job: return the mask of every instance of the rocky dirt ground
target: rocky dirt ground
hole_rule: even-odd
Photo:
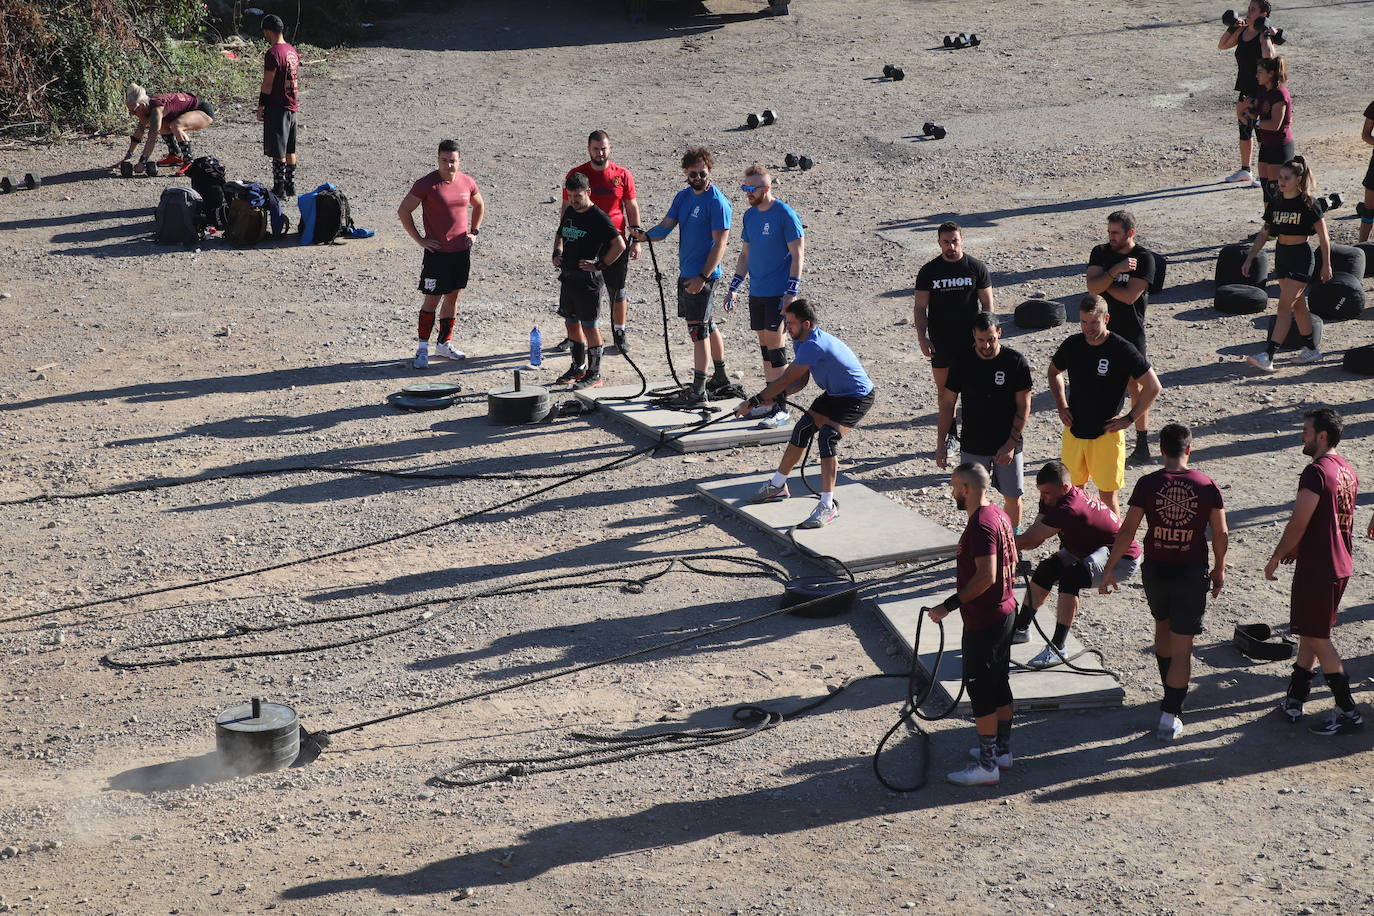
[[[1164,747],[1149,736],[1159,694],[1140,589],[1089,598],[1078,632],[1122,675],[1123,709],[1023,715],[1016,729],[1017,766],[997,789],[953,789],[940,778],[963,761],[971,729],[954,718],[931,725],[931,785],[900,796],[876,783],[869,755],[898,712],[900,681],[864,683],[818,713],[748,740],[697,751],[449,790],[425,781],[462,758],[572,750],[570,731],[723,724],[740,701],[788,708],[853,676],[906,666],[869,607],[828,622],[780,616],[676,649],[341,736],[315,764],[254,778],[222,779],[211,756],[215,712],[256,693],[295,707],[308,729],[330,728],[650,645],[774,609],[776,581],[673,572],[632,595],[615,586],[471,600],[479,588],[620,562],[725,553],[810,570],[691,495],[693,480],[769,467],[774,449],[651,458],[462,523],[361,552],[208,587],[13,621],[17,615],[255,568],[443,521],[548,481],[433,481],[309,474],[238,479],[124,495],[0,507],[0,650],[0,911],[81,913],[378,912],[972,912],[1333,913],[1371,910],[1372,733],[1324,741],[1274,721],[1285,665],[1244,663],[1227,644],[1235,621],[1284,622],[1287,583],[1261,579],[1304,462],[1297,438],[1301,410],[1331,403],[1348,416],[1347,456],[1373,479],[1374,385],[1340,371],[1341,350],[1374,341],[1368,320],[1331,325],[1322,363],[1260,379],[1239,362],[1261,332],[1210,307],[1214,250],[1257,229],[1260,193],[1217,183],[1235,167],[1231,55],[1215,51],[1221,10],[1199,3],[931,3],[798,0],[788,18],[758,18],[747,0],[665,7],[646,25],[623,24],[618,3],[464,2],[380,24],[371,45],[306,67],[300,184],[338,181],[375,238],[328,247],[173,250],[150,242],[151,210],[166,179],[119,181],[105,168],[124,147],[119,137],[0,148],[0,172],[46,174],[44,188],[0,198],[0,311],[8,331],[0,362],[0,500],[288,464],[353,464],[441,473],[554,472],[592,468],[643,444],[596,415],[512,430],[488,424],[482,395],[522,362],[531,323],[556,340],[554,279],[546,264],[556,185],[596,126],[612,132],[615,158],[635,171],[646,218],[657,220],[681,183],[675,160],[688,142],[711,145],[728,194],[747,163],[810,154],[813,171],[779,171],[778,191],[808,223],[807,290],[879,382],[878,407],[845,449],[845,472],[946,525],[960,525],[932,462],[934,394],[908,322],[911,284],[944,218],[962,221],[969,250],[990,263],[1002,309],[1034,294],[1072,297],[1110,209],[1132,207],[1147,245],[1171,256],[1171,288],[1150,307],[1151,352],[1164,385],[1155,424],[1182,419],[1198,431],[1195,463],[1223,483],[1234,531],[1230,579],[1201,639],[1184,741]],[[418,251],[396,227],[394,208],[443,136],[455,136],[491,208],[458,336],[470,359],[429,370],[469,392],[446,413],[400,413],[384,399],[409,380]],[[1299,142],[1325,187],[1354,199],[1368,153],[1358,140],[1374,26],[1369,0],[1284,7]],[[274,622],[374,611],[428,600],[422,608],[230,641],[231,650],[355,642],[323,651],[118,672],[98,660],[114,647]],[[1364,700],[1374,661],[1374,549],[1362,538],[1338,640]],[[265,177],[249,108],[217,98],[222,120],[195,142],[227,163],[231,177]],[[634,341],[657,377],[664,373],[651,271],[632,269]],[[1057,450],[1058,425],[1042,390],[1028,439],[1032,469]],[[1008,334],[1041,371],[1064,331]],[[731,364],[752,377],[756,351],[737,317],[726,325]],[[892,777],[912,776],[920,746],[906,738],[883,761]],[[982,47],[952,54],[937,46],[946,31],[978,31]],[[779,124],[746,132],[746,111],[778,108]],[[1349,205],[1331,223],[1338,242],[1354,238]],[[919,140],[924,120],[945,124],[945,141]],[[905,67],[903,83],[878,78],[886,62]],[[900,586],[944,591],[940,577]],[[611,356],[613,381],[634,378]]]

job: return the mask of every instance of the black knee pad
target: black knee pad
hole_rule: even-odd
[[[1355,213],[1364,222],[1374,222],[1374,208],[1369,207],[1362,201],[1356,203],[1355,208]]]
[[[763,344],[759,345],[763,362],[768,363],[770,359],[770,348]]]
[[[1056,552],[1040,562],[1031,577],[1032,583],[1047,591],[1051,590],[1058,584],[1063,572],[1063,560]]]
[[[809,413],[803,415],[795,425],[789,439],[789,444],[802,448],[808,448],[817,430],[815,423]]]
[[[708,339],[715,326],[710,322],[701,322],[699,323],[692,323],[688,325],[689,338],[695,342],[704,341]]]
[[[769,364],[775,368],[784,368],[788,363],[786,351],[784,348],[776,348],[772,349],[764,348],[765,359]]]
[[[1279,193],[1278,187],[1278,183],[1276,179],[1261,179],[1262,191],[1263,197],[1266,203],[1271,202],[1276,199]]]
[[[1254,131],[1253,122],[1249,121],[1238,122],[1239,138],[1242,141],[1247,141],[1252,139]]]
[[[1092,588],[1092,579],[1087,566],[1082,561],[1066,565],[1059,579],[1059,594],[1064,595],[1072,595],[1077,596],[1082,590]]]
[[[843,434],[832,425],[827,424],[819,430],[819,453],[822,458],[828,459],[836,457],[839,444]]]

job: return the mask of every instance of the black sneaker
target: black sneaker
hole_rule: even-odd
[[[587,374],[587,367],[572,366],[556,379],[554,385],[566,385],[577,381]]]
[[[628,352],[628,348],[625,329],[612,329],[613,344],[619,354],[623,355]]]
[[[1126,465],[1136,467],[1152,464],[1153,459],[1148,446],[1144,443],[1139,443],[1126,460]]]
[[[599,387],[603,386],[603,379],[599,372],[587,371],[573,383],[574,390],[580,390]]]
[[[548,348],[550,352],[563,353],[568,352],[572,342],[570,339],[565,337],[560,343],[552,347]]]
[[[1362,730],[1363,719],[1357,710],[1333,712],[1318,723],[1310,726],[1309,731],[1314,735],[1330,736],[1354,733]]]
[[[275,181],[271,189],[274,196],[281,200],[285,193],[284,184],[280,181]]]
[[[705,392],[696,390],[688,387],[670,397],[667,403],[668,409],[679,410],[693,410],[703,408],[707,405],[707,397]]]
[[[294,182],[291,180],[287,180],[283,182],[283,196],[287,198],[293,198],[296,194],[294,187]]]

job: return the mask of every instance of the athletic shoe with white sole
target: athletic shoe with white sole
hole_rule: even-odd
[[[775,405],[769,404],[761,404],[753,408],[746,414],[746,418],[756,420],[771,416],[776,410]]]
[[[1223,179],[1228,183],[1235,183],[1242,182],[1249,183],[1255,180],[1251,171],[1246,168],[1242,168]]]
[[[1046,645],[1044,649],[1027,663],[1029,667],[1039,669],[1049,668],[1063,663],[1063,657],[1064,649],[1057,650],[1053,645]]]
[[[1013,764],[1013,754],[1009,751],[995,755],[995,761],[997,768],[1001,771],[1006,771],[1011,769]],[[976,763],[980,762],[981,758],[981,751],[979,747],[974,747],[969,750],[969,758]]]
[[[1156,737],[1163,741],[1173,741],[1179,739],[1183,733],[1184,727],[1182,720],[1175,716],[1167,716],[1162,715],[1156,728]]]
[[[785,410],[778,410],[762,418],[756,425],[758,429],[775,429],[787,426],[792,420],[789,412]]]
[[[587,374],[587,367],[583,366],[572,366],[555,380],[553,384],[558,385],[565,385],[575,382]]]
[[[1014,645],[1024,644],[1030,641],[1030,626],[1023,628],[1015,628],[1012,633],[1011,644]]]
[[[1247,356],[1246,361],[1251,365],[1267,373],[1272,373],[1276,371],[1274,364],[1273,357],[1265,351]]]
[[[947,780],[953,784],[963,786],[991,786],[998,785],[1000,781],[1000,770],[996,767],[985,769],[978,763],[972,763],[967,768],[947,774]]]
[[[622,329],[613,329],[612,334],[613,340],[613,344],[619,354],[624,356],[628,351],[628,344],[626,336],[626,331]]]
[[[450,342],[445,341],[437,343],[435,350],[435,355],[452,360],[461,360],[466,358],[466,354],[462,351],[452,346]]]
[[[424,343],[419,346],[415,353],[413,361],[413,367],[417,369],[427,369],[429,366],[429,357],[428,344]]]
[[[818,504],[816,508],[798,527],[802,529],[815,529],[827,526],[836,520],[839,513],[838,504],[833,503],[828,506]]]
[[[574,390],[580,390],[601,387],[603,384],[603,379],[599,372],[592,372],[588,371],[573,383]]]
[[[571,339],[566,337],[559,343],[549,348],[548,347],[549,352],[562,353],[568,352],[572,343]]]
[[[750,503],[761,503],[778,502],[788,499],[790,495],[789,489],[786,483],[779,487],[774,487],[771,483],[766,481],[750,498]]]
[[[1303,347],[1295,357],[1295,361],[1300,364],[1310,364],[1320,361],[1323,357],[1323,353],[1318,349],[1307,347]]]
[[[1283,718],[1289,723],[1294,724],[1301,722],[1303,715],[1303,702],[1287,697],[1281,699],[1278,705],[1278,711]]]
[[[1327,736],[1355,733],[1363,729],[1363,720],[1358,710],[1333,712],[1316,724],[1312,725],[1308,730],[1313,734]]]

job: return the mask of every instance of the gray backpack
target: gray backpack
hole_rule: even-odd
[[[163,190],[155,214],[155,233],[157,241],[166,244],[194,244],[202,239],[205,226],[202,197],[192,189],[180,187],[169,187]]]

